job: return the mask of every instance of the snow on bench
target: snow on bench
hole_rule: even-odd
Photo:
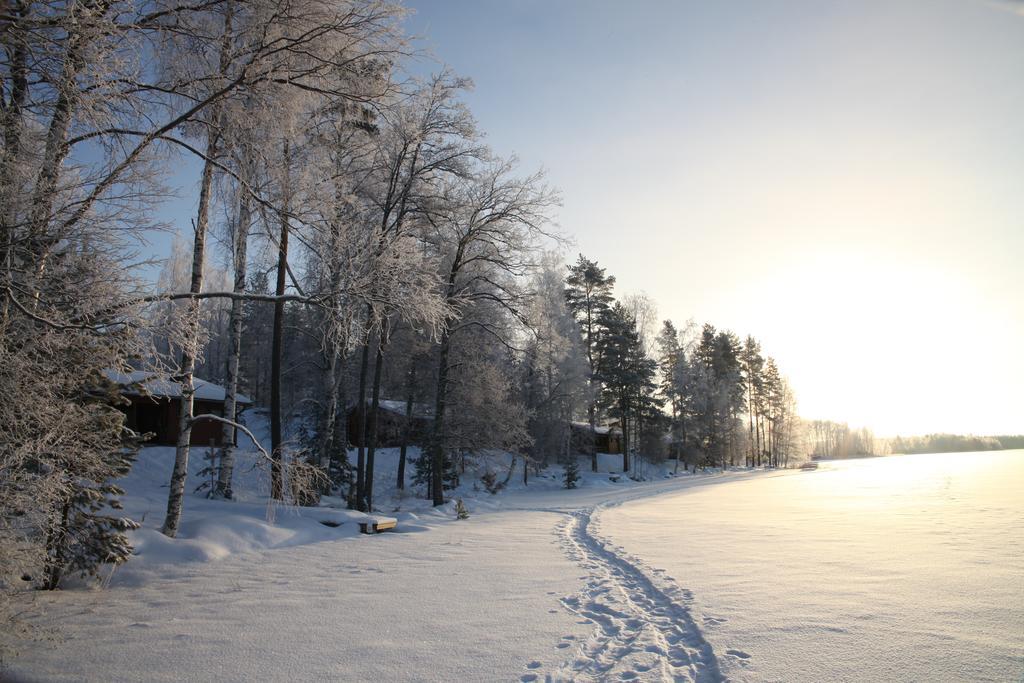
[[[379,533],[393,529],[397,526],[397,519],[388,517],[373,517],[359,523],[360,531],[365,534]]]

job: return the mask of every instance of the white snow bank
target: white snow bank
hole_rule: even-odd
[[[592,618],[569,601],[592,583],[593,569],[566,548],[565,521],[579,508],[724,479],[720,476],[667,476],[673,464],[647,468],[654,481],[639,483],[618,475],[622,456],[601,456],[601,472],[590,473],[590,457],[580,458],[580,489],[562,489],[562,469],[556,466],[523,484],[521,458],[506,488],[494,496],[485,491],[479,477],[489,469],[504,476],[512,457],[495,453],[467,469],[459,489],[448,494],[452,502],[435,509],[413,485],[401,493],[394,488],[398,449],[378,451],[376,462],[377,497],[374,514],[397,518],[398,528],[381,535],[360,535],[357,524],[368,516],[343,509],[343,500],[326,498],[322,508],[296,508],[267,504],[267,477],[254,455],[240,454],[235,481],[236,501],[216,501],[193,494],[205,449],[194,449],[179,535],[173,540],[160,535],[174,448],[146,448],[124,481],[126,513],[144,524],[132,537],[137,555],[114,573],[104,590],[69,590],[33,595],[35,624],[58,631],[59,648],[24,643],[14,664],[16,674],[47,681],[86,680],[167,681],[190,680],[534,680],[574,669],[574,662],[588,660],[600,631]],[[453,504],[461,497],[472,518],[457,522]],[[636,573],[627,581],[644,595],[644,578]],[[627,674],[645,671],[643,658]],[[266,426],[256,423],[254,431],[263,436]],[[669,604],[667,614],[686,614]]]
[[[265,460],[254,450],[247,436],[240,434],[233,483],[234,501],[212,500],[194,491],[209,478],[198,474],[208,463],[209,448],[192,447],[182,519],[177,537],[171,540],[159,532],[166,512],[167,491],[175,453],[174,447],[148,447],[141,450],[129,475],[119,482],[126,492],[122,499],[126,515],[142,523],[142,528],[130,534],[136,555],[111,576],[112,583],[137,585],[166,571],[164,565],[217,561],[239,554],[331,541],[358,534],[359,523],[369,518],[365,514],[345,509],[345,500],[326,496],[319,507],[292,507],[269,500],[269,474]],[[545,494],[554,502],[571,508],[596,495],[594,502],[601,502],[610,494],[640,485],[621,473],[622,455],[598,455],[599,473],[591,472],[591,457],[580,456],[578,490],[564,490],[563,467],[554,464],[539,474],[532,471],[524,484],[522,458],[516,458],[514,472],[507,476],[514,456],[501,452],[486,453],[469,461],[458,489],[446,492],[447,505],[434,509],[422,486],[412,485],[415,459],[420,457],[419,448],[409,447],[405,491],[397,490],[398,447],[376,451],[374,513],[396,517],[399,525],[391,533],[410,533],[455,520],[455,500],[462,499],[470,514],[529,506],[521,497]],[[268,428],[265,415],[257,411],[246,414],[247,424],[265,444]],[[646,468],[647,477],[660,481],[671,476],[673,461]],[[480,478],[488,471],[505,484],[497,494],[488,494]],[[350,461],[356,462],[356,449],[351,450]]]

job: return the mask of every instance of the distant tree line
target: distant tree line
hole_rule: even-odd
[[[892,453],[912,454],[917,453],[942,453],[999,450],[1020,446],[1004,445],[1003,438],[1011,445],[1015,440],[1024,441],[1021,437],[991,437],[967,435],[941,434],[928,434],[930,435],[907,437],[898,436],[890,440],[888,446]]]
[[[843,458],[868,455],[880,455],[886,452],[887,446],[885,440],[877,439],[870,428],[852,429],[845,423],[826,420],[809,420],[807,424],[808,441],[811,455],[833,458]]]
[[[1000,443],[1003,449],[1024,449],[1024,435],[999,435],[995,437]]]
[[[1024,436],[986,436],[942,434],[885,438],[876,437],[870,428],[851,429],[846,423],[824,420],[810,420],[805,423],[809,452],[813,457],[844,458],[872,455],[965,452],[1024,448]]]

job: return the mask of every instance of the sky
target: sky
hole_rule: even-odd
[[[981,0],[777,1],[411,0],[407,28],[434,57],[415,66],[421,73],[446,66],[476,83],[466,98],[491,146],[501,155],[518,154],[524,172],[542,168],[564,199],[556,220],[572,243],[564,251],[568,261],[583,252],[617,278],[617,294],[644,292],[657,302],[659,315],[681,326],[689,320],[756,336],[791,382],[804,418],[846,421],[885,436],[945,432],[985,434],[1024,433],[1024,39],[1024,4]],[[185,159],[177,175],[183,197],[165,207],[170,221],[188,230],[199,166]],[[166,253],[170,237],[155,236],[146,253]]]
[[[689,319],[756,336],[792,382],[802,415],[871,427],[880,435],[943,432],[990,434],[1024,432],[1024,274],[1024,16],[1019,5],[960,0],[681,2],[426,0],[412,3],[408,26],[439,61],[476,83],[467,100],[496,152],[520,156],[525,171],[543,167],[564,196],[557,223],[574,242],[565,255],[583,252],[617,278],[617,293],[645,292],[657,302],[660,316],[682,325]]]

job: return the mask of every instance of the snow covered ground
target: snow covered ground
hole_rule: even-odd
[[[920,455],[828,462],[817,471],[779,473],[659,496],[607,509],[600,518],[603,531],[630,554],[680,580],[696,597],[691,609],[718,656],[741,663],[730,675],[736,680],[777,681],[1024,681],[1024,451],[938,455]]]
[[[125,513],[144,524],[132,537],[137,556],[109,576],[101,589],[79,587],[32,595],[32,621],[50,635],[50,640],[21,643],[9,674],[28,681],[187,680],[530,680],[591,663],[583,651],[593,634],[593,624],[564,603],[588,578],[573,555],[566,552],[566,521],[573,511],[643,492],[713,479],[713,475],[666,478],[666,468],[649,468],[659,480],[640,484],[610,473],[621,467],[621,456],[601,456],[601,473],[584,472],[580,489],[565,491],[558,466],[523,485],[521,464],[498,495],[487,494],[478,478],[488,468],[504,479],[509,457],[497,454],[469,472],[455,495],[465,499],[471,519],[457,522],[452,504],[436,510],[413,489],[401,495],[394,487],[398,449],[387,449],[377,454],[377,510],[400,521],[397,531],[370,537],[357,533],[363,514],[332,507],[298,509],[267,504],[267,476],[252,457],[241,457],[236,473],[236,501],[214,501],[191,493],[202,481],[203,449],[193,450],[182,525],[176,540],[160,534],[174,449],[153,446],[142,451],[130,475],[123,480]]]
[[[33,594],[36,625],[53,630],[52,641],[23,642],[13,672],[26,680],[481,680],[1012,680],[1022,674],[1022,479],[1024,454],[913,456],[828,464],[816,472],[740,472],[670,477],[655,467],[644,484],[586,472],[580,490],[562,490],[559,467],[523,487],[518,470],[505,491],[491,497],[469,472],[460,491],[472,517],[456,522],[452,508],[431,509],[427,501],[392,493],[396,453],[382,452],[377,464],[380,509],[400,520],[397,532],[365,537],[355,531],[360,514],[333,508],[297,509],[267,507],[263,474],[242,467],[238,503],[188,496],[180,539],[159,535],[171,455],[169,449],[147,449],[127,481],[126,509],[145,525],[134,537],[139,555],[115,573],[104,588]],[[608,456],[601,469],[614,470],[622,459]]]

